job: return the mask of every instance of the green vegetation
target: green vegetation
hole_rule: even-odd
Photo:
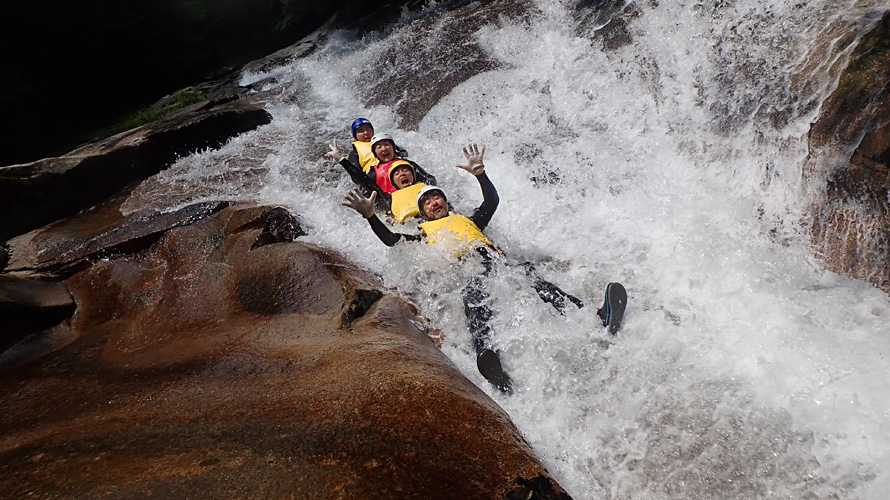
[[[107,137],[147,124],[160,119],[175,111],[196,103],[208,101],[207,97],[191,87],[180,90],[151,105],[144,107],[130,114],[126,118],[106,129],[99,131],[96,135],[96,139]]]

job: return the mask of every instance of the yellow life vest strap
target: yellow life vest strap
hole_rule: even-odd
[[[417,193],[426,184],[420,183],[416,183],[412,185],[396,191],[391,194],[391,209],[396,222],[403,223],[407,218],[411,217],[418,216],[419,212],[416,201]]]
[[[378,160],[374,155],[371,148],[370,142],[358,141],[354,141],[353,144],[358,154],[360,166],[365,173],[373,166],[377,164]]]
[[[456,243],[455,254],[459,256],[475,241],[480,241],[488,245],[493,247],[493,243],[485,236],[472,220],[464,216],[457,214],[452,214],[437,220],[424,222],[419,225],[420,228],[426,236],[429,243],[436,243],[442,241],[452,241]]]

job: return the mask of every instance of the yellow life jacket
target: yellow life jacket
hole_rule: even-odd
[[[429,243],[448,242],[454,244],[455,250],[455,255],[459,256],[470,247],[473,242],[479,241],[485,244],[493,247],[493,243],[485,236],[474,222],[467,217],[457,214],[452,214],[437,220],[424,222],[419,225],[420,228],[426,236]]]
[[[420,189],[426,185],[422,183],[416,183],[405,188],[397,190],[391,194],[391,209],[395,220],[399,223],[403,223],[408,218],[418,216],[419,212],[416,200],[417,194]]]
[[[353,144],[358,154],[360,165],[364,172],[367,172],[370,168],[378,163],[377,159],[374,155],[371,148],[370,142],[358,141],[354,141]]]

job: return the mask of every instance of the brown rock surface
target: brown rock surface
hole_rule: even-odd
[[[0,199],[4,200],[4,210],[0,211],[0,241],[24,233],[93,205],[113,195],[132,183],[146,178],[166,168],[177,158],[208,147],[218,147],[236,135],[270,122],[272,117],[264,109],[245,100],[214,101],[193,105],[155,122],[82,147],[58,158],[48,158],[26,164],[0,167]]]
[[[387,292],[377,279],[327,250],[288,240],[299,235],[276,208],[239,205],[226,208],[185,225],[172,224],[145,247],[106,256],[72,272],[65,282],[77,304],[77,311],[67,324],[70,334],[57,347],[28,355],[0,357],[0,491],[10,498],[480,498],[568,498],[535,457],[505,413],[446,359],[423,329],[424,320],[410,304]],[[38,246],[19,246],[19,252],[52,247],[55,240],[45,232]]]
[[[874,29],[860,41],[833,94],[824,104],[817,121],[812,125],[809,142],[812,153],[812,175],[820,175],[828,169],[825,205],[813,208],[813,241],[827,266],[831,270],[869,281],[890,291],[890,168],[890,13]]]

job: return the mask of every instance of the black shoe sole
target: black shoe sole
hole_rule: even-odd
[[[486,379],[500,390],[508,394],[512,393],[512,382],[508,374],[503,370],[501,362],[497,353],[490,349],[483,349],[477,356],[477,367],[479,371]]]
[[[608,323],[606,326],[610,334],[615,335],[621,329],[623,317],[627,302],[627,294],[625,288],[619,283],[610,283],[607,288],[608,311]]]

